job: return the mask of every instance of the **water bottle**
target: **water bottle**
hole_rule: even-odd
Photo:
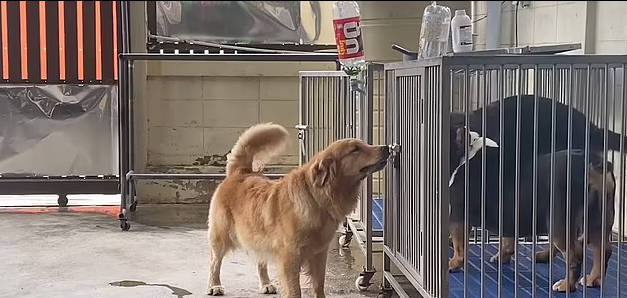
[[[333,21],[338,57],[344,71],[351,76],[355,76],[365,69],[365,55],[363,42],[360,25],[361,20],[360,15],[360,10],[357,1],[335,1],[333,7]]]
[[[420,41],[418,54],[419,58],[431,58],[446,55],[450,29],[451,15],[450,7],[438,5],[434,1],[424,9],[420,37]]]

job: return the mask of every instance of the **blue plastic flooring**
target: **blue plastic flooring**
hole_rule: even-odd
[[[372,220],[373,231],[382,231],[383,229],[384,214],[383,211],[383,199],[379,197],[375,197],[373,200],[373,207],[372,211],[373,215]]]
[[[627,297],[627,243],[621,243],[620,260],[620,270],[618,264],[618,246],[615,242],[606,278],[603,296],[608,298]],[[565,264],[561,255],[553,259],[552,278],[549,282],[549,264],[536,263],[536,298],[550,297],[549,291],[554,282],[565,277]],[[521,254],[518,263],[518,298],[532,297],[532,280],[533,274],[531,264],[532,248],[531,244],[521,244]],[[481,245],[469,245],[468,272],[466,298],[481,297]],[[485,244],[483,283],[484,297],[498,297],[498,265],[489,262],[490,257],[498,252],[498,244]],[[503,264],[502,269],[501,297],[506,298],[514,297],[515,281],[515,259],[508,264]],[[464,271],[450,273],[450,298],[464,298]],[[600,288],[587,288],[587,298],[601,297]],[[586,269],[589,274],[592,267],[592,251],[588,247]],[[578,291],[570,293],[569,297],[576,298],[583,298],[583,287],[579,284]],[[557,293],[553,292],[552,297],[567,297],[565,293]],[[546,245],[536,245],[536,250],[545,249]],[[620,286],[618,286],[618,280],[617,272],[620,272]],[[617,286],[622,290],[619,297],[617,290]],[[452,248],[450,253],[452,257]]]
[[[450,298],[481,298],[481,245],[470,245],[469,250],[467,287],[466,296],[464,296],[464,271],[455,272],[450,274]],[[618,244],[615,243],[606,278],[603,297],[610,298],[627,298],[627,243],[622,243],[620,253],[620,271],[618,261]],[[565,276],[565,264],[561,255],[553,259],[552,278],[549,282],[549,264],[536,263],[536,277],[536,298],[567,297],[566,293],[552,293],[551,297],[549,293],[552,284]],[[532,249],[531,244],[521,244],[522,249],[519,255],[518,270],[518,298],[532,297],[532,267],[531,263]],[[485,244],[483,284],[485,298],[498,297],[498,264],[489,263],[490,257],[498,252],[498,244]],[[513,298],[515,286],[515,261],[513,260],[508,264],[503,264],[502,269],[501,298]],[[373,201],[373,231],[382,231],[384,218],[383,209],[383,198],[375,197]],[[601,297],[600,288],[588,288],[586,298],[592,298]],[[586,271],[590,272],[592,265],[592,252],[589,247],[587,253]],[[570,293],[568,297],[577,298],[583,298],[583,287],[579,284],[578,291]],[[545,245],[536,245],[536,251],[544,249]],[[618,283],[617,272],[620,272],[620,287]],[[617,290],[618,286],[622,291],[619,296]]]

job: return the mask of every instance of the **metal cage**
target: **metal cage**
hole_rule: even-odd
[[[461,55],[427,60],[386,64],[386,141],[399,147],[390,166],[386,169],[384,243],[384,288],[393,289],[403,297],[410,297],[407,289],[412,288],[425,297],[620,297],[626,295],[627,265],[624,260],[625,194],[625,129],[627,114],[627,55],[522,55],[466,56]],[[584,287],[578,281],[587,274],[592,274],[586,280],[589,286]],[[608,265],[603,276],[603,265],[606,257]]]
[[[383,64],[369,63],[366,70],[357,80],[365,84],[352,84],[351,78],[342,71],[300,71],[300,122],[298,126],[301,151],[299,161],[301,165],[309,161],[311,157],[328,146],[334,141],[343,138],[359,138],[370,144],[380,145],[385,144],[382,131],[385,114],[383,110]],[[371,279],[376,271],[373,261],[373,253],[382,252],[375,250],[374,244],[382,244],[383,199],[382,188],[384,177],[381,173],[376,173],[366,178],[363,184],[359,206],[352,215],[347,218],[344,224],[344,233],[339,239],[340,245],[347,248],[354,236],[365,257],[364,269],[356,281],[356,287],[364,292],[371,284]]]

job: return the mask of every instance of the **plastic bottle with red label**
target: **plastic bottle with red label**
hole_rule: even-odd
[[[349,75],[353,76],[359,74],[365,67],[365,56],[363,40],[360,25],[361,19],[359,6],[357,1],[335,1],[333,7],[333,23],[338,56],[341,64],[345,72]]]

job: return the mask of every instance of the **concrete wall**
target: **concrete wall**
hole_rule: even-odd
[[[500,42],[501,47],[516,46],[516,14],[517,16],[518,46],[535,45],[543,45],[560,43],[581,42],[586,46],[586,23],[597,16],[588,16],[589,1],[529,1],[529,6],[523,7],[519,5],[517,10],[511,1],[501,2],[502,20]],[[486,45],[487,19],[485,18],[487,11],[487,1],[476,1],[475,20],[483,19],[474,24],[479,35],[477,41],[477,49],[484,49]]]
[[[288,153],[280,157],[268,168],[273,172],[283,172],[298,164],[295,127],[298,123],[298,71],[303,70],[335,70],[335,63],[305,62],[152,62],[148,65],[146,102],[148,106],[147,153],[146,172],[203,173],[223,173],[227,153],[245,129],[259,122],[273,122],[283,125],[292,131],[293,142]],[[216,183],[212,181],[144,181],[138,191],[143,202],[166,203],[205,202]]]
[[[502,47],[514,46],[516,39],[516,22],[518,25],[518,46],[554,44],[576,42],[582,43],[585,53],[594,54],[622,54],[627,53],[627,20],[625,16],[627,12],[627,3],[623,2],[599,1],[519,1],[530,5],[518,7],[518,17],[516,21],[516,7],[510,0],[501,4],[502,12],[502,21],[500,43]],[[476,29],[479,34],[477,42],[478,49],[486,48],[486,31],[487,20],[483,19],[475,24]],[[478,20],[486,15],[488,1],[475,1],[476,7],[474,19]]]
[[[599,1],[596,4],[597,20],[595,34],[596,35],[595,42],[596,52],[601,54],[623,54],[627,53],[627,3],[623,2]]]

